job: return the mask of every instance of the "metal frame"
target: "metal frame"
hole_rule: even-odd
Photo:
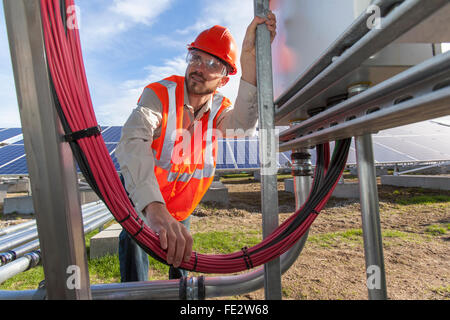
[[[50,83],[50,79],[46,62],[39,0],[3,0],[16,87],[31,183],[33,198],[44,268],[47,299],[90,299],[91,297],[80,202],[74,159],[68,143],[63,142],[63,130],[57,114]],[[67,281],[71,275],[69,266],[75,266],[77,281],[75,286],[68,286]]]
[[[428,60],[369,89],[361,84],[354,83],[360,89],[349,93],[349,98],[285,131],[280,134],[280,151],[309,147],[334,140],[355,136],[358,173],[360,184],[360,196],[368,291],[369,299],[387,299],[387,294],[375,169],[371,134],[381,130],[448,115],[450,102],[450,51]],[[405,0],[383,19],[383,28],[378,30],[374,29],[366,33],[359,31],[359,25],[366,19],[364,13],[347,32],[290,88],[277,100],[276,122],[279,126],[289,119],[293,120],[302,115],[308,115],[309,108],[318,107],[311,102],[327,97],[327,90],[346,81],[346,77],[355,70],[371,56],[441,8],[448,4],[448,1],[433,1]],[[348,42],[353,42],[348,48]],[[339,52],[340,47],[344,52]]]
[[[450,52],[447,52],[424,62],[349,99],[285,131],[280,134],[280,151],[322,143],[330,140],[368,133],[374,133],[381,130],[444,116],[449,114],[450,88],[448,84],[450,80]]]
[[[37,210],[38,226],[43,254],[47,297],[52,299],[177,299],[180,295],[180,282],[176,280],[92,286],[92,296],[88,275],[75,168],[70,150],[61,140],[62,130],[55,111],[44,53],[39,2],[35,0],[4,0],[4,5],[14,71],[32,185]],[[447,82],[450,78],[450,53],[434,58],[352,98],[282,133],[280,150],[299,149],[336,139],[356,136],[357,158],[360,183],[364,244],[367,267],[377,266],[380,286],[369,288],[369,299],[387,299],[385,277],[371,135],[375,131],[449,114],[450,90]],[[367,17],[364,13],[352,26],[300,79],[278,102],[278,112],[274,111],[270,46],[270,36],[264,25],[257,27],[257,62],[260,129],[273,130],[276,121],[285,121],[299,111],[313,98],[321,94],[324,88],[334,85],[360,65],[363,61],[448,3],[448,0],[406,0],[383,19],[384,29],[367,31],[362,24]],[[227,296],[257,290],[264,284],[267,299],[281,299],[281,272],[287,270],[297,257],[305,242],[299,241],[295,247],[278,259],[252,272],[236,276],[206,278],[201,281],[194,277],[187,280],[186,297],[198,300],[200,282],[204,284],[205,297]],[[278,224],[276,169],[274,174],[265,174],[276,157],[274,135],[262,135],[260,142],[262,169],[263,232],[266,237]],[[72,291],[66,287],[67,265],[78,265],[81,269],[81,289]],[[309,179],[305,177],[296,183],[296,206],[298,207],[307,194]],[[0,293],[0,298],[26,299],[33,298],[37,292],[31,291]],[[268,7],[268,0],[254,0],[255,15],[264,15]],[[401,2],[394,0],[377,0],[378,4],[386,14],[392,6]],[[409,92],[414,98],[400,101],[396,99]],[[404,115],[414,112],[410,120]],[[349,119],[348,112],[355,118]]]
[[[392,42],[400,36],[444,6],[449,2],[446,0],[435,0],[431,1],[413,0],[407,0],[390,12],[382,21],[383,28],[377,29],[375,28],[366,33],[361,39],[349,47],[346,39],[355,37],[351,34],[340,39],[340,43],[333,46],[331,50],[335,47],[347,47],[345,51],[336,56],[333,56],[334,52],[329,50],[324,54],[329,64],[324,70],[317,74],[317,71],[311,69],[301,76],[299,81],[302,85],[296,86],[296,91],[283,93],[278,100],[287,102],[281,104],[277,104],[276,118],[277,126],[287,122],[288,118],[295,119],[300,118],[299,113],[308,114],[302,106],[316,96],[320,94],[324,89],[334,85],[346,76],[358,68],[365,61]],[[303,84],[301,79],[313,79]],[[297,113],[292,116],[291,113]]]

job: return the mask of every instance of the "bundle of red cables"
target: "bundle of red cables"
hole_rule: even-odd
[[[46,47],[47,59],[53,85],[66,133],[71,133],[98,126],[91,100],[83,62],[78,28],[66,28],[61,13],[60,0],[40,0],[43,30]],[[343,171],[345,165],[349,143],[344,143],[345,145],[334,164],[337,170],[332,176],[328,174],[321,190],[317,184],[313,191],[320,195],[320,200],[316,195],[313,207],[308,208],[312,202],[308,202],[275,230],[272,234],[256,246],[235,253],[219,255],[208,255],[193,253],[189,262],[181,265],[184,269],[207,273],[230,273],[239,272],[268,262],[284,253],[298,241],[306,232],[328,200]],[[148,253],[162,261],[166,262],[166,252],[161,248],[158,236],[140,219],[128,198],[101,135],[96,135],[80,139],[74,142],[84,158],[88,172],[82,172],[92,177],[93,189],[97,191],[115,218],[122,226]],[[329,147],[327,143],[320,157],[324,160],[324,172],[328,171],[329,159]],[[75,4],[73,0],[66,0],[66,8]],[[292,228],[293,222],[297,223],[296,227]],[[304,216],[299,221],[299,215]]]

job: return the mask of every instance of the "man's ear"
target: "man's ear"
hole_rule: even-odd
[[[219,88],[224,86],[229,82],[230,78],[227,76],[223,76],[220,83],[218,87],[219,87]]]

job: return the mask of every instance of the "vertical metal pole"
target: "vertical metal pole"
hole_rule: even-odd
[[[46,298],[51,299],[90,299],[91,297],[80,202],[74,159],[69,145],[63,141],[63,130],[57,115],[50,85],[44,45],[39,0],[4,0],[3,2],[14,74],[32,190],[45,276]]]
[[[256,51],[258,94],[259,116],[259,131],[261,170],[261,187],[263,226],[263,237],[265,238],[278,227],[278,199],[277,176],[277,148],[278,144],[277,137],[275,133],[274,116],[275,115],[273,93],[272,62],[270,33],[265,24],[257,26],[256,39]],[[281,275],[280,258],[276,259],[264,265],[265,294],[265,298],[269,300],[282,300],[281,287]],[[265,16],[269,8],[269,0],[254,0],[255,16]]]
[[[387,294],[385,272],[382,242],[381,230],[379,212],[379,206],[376,177],[374,162],[372,139],[371,134],[366,134],[362,136],[355,137],[360,193],[360,199],[362,218],[362,224],[366,266],[368,294],[370,300],[382,300],[387,299]]]

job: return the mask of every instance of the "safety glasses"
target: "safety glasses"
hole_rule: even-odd
[[[203,57],[196,50],[192,50],[187,53],[186,61],[189,66],[199,66],[203,65],[205,69],[209,72],[213,74],[219,74],[225,76],[228,74],[227,67],[219,60],[211,56],[206,56],[206,53]]]

